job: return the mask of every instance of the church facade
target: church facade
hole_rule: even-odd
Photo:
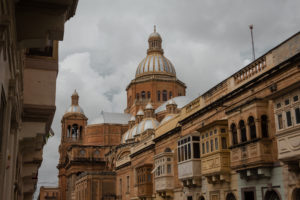
[[[60,200],[73,199],[79,200],[90,199],[120,199],[125,200],[142,199],[230,200],[300,200],[300,55],[300,32],[295,34],[257,59],[195,99],[190,99],[185,96],[186,85],[177,78],[175,68],[169,59],[164,56],[161,37],[155,30],[148,38],[149,47],[146,56],[139,64],[134,78],[127,87],[127,107],[124,113],[112,113],[100,112],[100,117],[89,122],[78,102],[79,97],[76,90],[72,96],[72,103],[62,119],[62,136],[60,148],[59,175]]]

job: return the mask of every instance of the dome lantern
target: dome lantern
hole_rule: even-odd
[[[159,33],[156,32],[156,27],[154,24],[154,32],[151,34],[150,35],[148,41],[149,47],[147,51],[147,54],[154,52],[158,52],[163,54],[162,43],[162,39]]]
[[[70,113],[79,113],[84,115],[84,111],[83,110],[79,105],[79,96],[76,90],[75,90],[72,95],[71,98],[71,106],[66,110],[65,114]]]
[[[75,90],[71,97],[72,101],[72,105],[76,105],[74,106],[78,105],[79,97],[78,92],[77,94],[76,88]]]

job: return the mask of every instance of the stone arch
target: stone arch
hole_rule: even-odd
[[[281,200],[280,196],[277,191],[276,191],[272,189],[273,190],[268,190],[265,195],[264,200]]]
[[[203,195],[199,197],[199,200],[205,200],[204,196]]]
[[[226,196],[226,200],[236,200],[236,198],[234,194],[232,193],[228,193]]]
[[[292,193],[292,200],[300,200],[300,188],[295,188]]]

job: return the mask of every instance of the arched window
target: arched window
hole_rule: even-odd
[[[151,94],[149,90],[147,93],[147,98],[150,99],[151,98]]]
[[[139,93],[136,93],[136,99],[139,100]]]
[[[226,200],[236,200],[236,199],[233,193],[229,193],[228,195],[227,193]]]
[[[167,91],[165,90],[163,90],[163,101],[167,101]]]
[[[142,91],[141,94],[141,98],[144,99],[146,98],[146,94],[145,91]]]
[[[79,129],[78,131],[78,125],[77,124],[73,124],[72,127],[72,138],[77,138],[78,137],[78,133]]]
[[[160,101],[160,91],[157,91],[157,100]]]
[[[268,119],[266,115],[262,115],[261,118],[261,127],[262,137],[268,137]]]
[[[173,97],[172,92],[171,90],[169,93],[169,99],[171,99]]]
[[[246,128],[245,124],[243,120],[240,120],[239,125],[239,126],[241,133],[241,140],[242,142],[246,142],[247,140],[246,132]]]
[[[255,139],[256,137],[256,129],[254,117],[250,116],[248,119],[248,123],[250,132],[250,135],[251,139]]]
[[[274,191],[274,190],[270,190],[266,192],[265,197],[264,199],[267,200],[280,200],[280,198],[277,193],[277,192]]]
[[[71,135],[71,127],[72,126],[68,125],[67,130],[67,137],[70,137]]]
[[[234,124],[235,123],[231,124],[232,140],[232,144],[234,145],[238,144],[237,131],[236,125]]]

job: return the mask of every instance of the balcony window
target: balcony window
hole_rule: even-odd
[[[291,112],[289,111],[286,112],[286,117],[287,127],[292,126]]]
[[[239,123],[239,126],[241,134],[241,142],[246,142],[247,141],[246,128],[245,124],[243,120],[242,119]]]
[[[262,137],[266,138],[267,136],[268,138],[268,119],[266,115],[262,115],[261,118],[261,127]]]
[[[248,119],[248,122],[250,131],[250,135],[251,139],[255,139],[256,137],[256,130],[255,121],[253,117],[251,115]]]
[[[209,153],[209,142],[207,140],[206,145],[206,152]]]
[[[278,128],[278,129],[282,129],[283,127],[283,123],[282,114],[278,114],[277,116]]]
[[[298,108],[296,108],[295,111],[295,115],[296,123],[299,124],[300,122],[300,109]]]
[[[218,150],[218,138],[215,138],[215,150]]]
[[[232,140],[232,144],[234,145],[238,144],[237,131],[236,126],[233,122],[233,124],[231,124]]]
[[[281,103],[277,103],[276,107],[278,110],[281,106]]]
[[[169,99],[171,99],[173,97],[172,92],[171,90],[169,93]]]
[[[227,149],[227,142],[225,137],[222,137],[222,149]]]
[[[202,143],[202,154],[205,154],[205,145],[206,144]]]
[[[297,95],[293,97],[293,101],[296,102],[298,101],[298,96]]]
[[[211,152],[213,152],[214,148],[213,140],[210,140]]]
[[[181,139],[182,140],[178,141],[178,162],[183,162],[181,161],[189,160],[192,158],[200,158],[200,137],[198,136],[189,136],[189,137]]]

